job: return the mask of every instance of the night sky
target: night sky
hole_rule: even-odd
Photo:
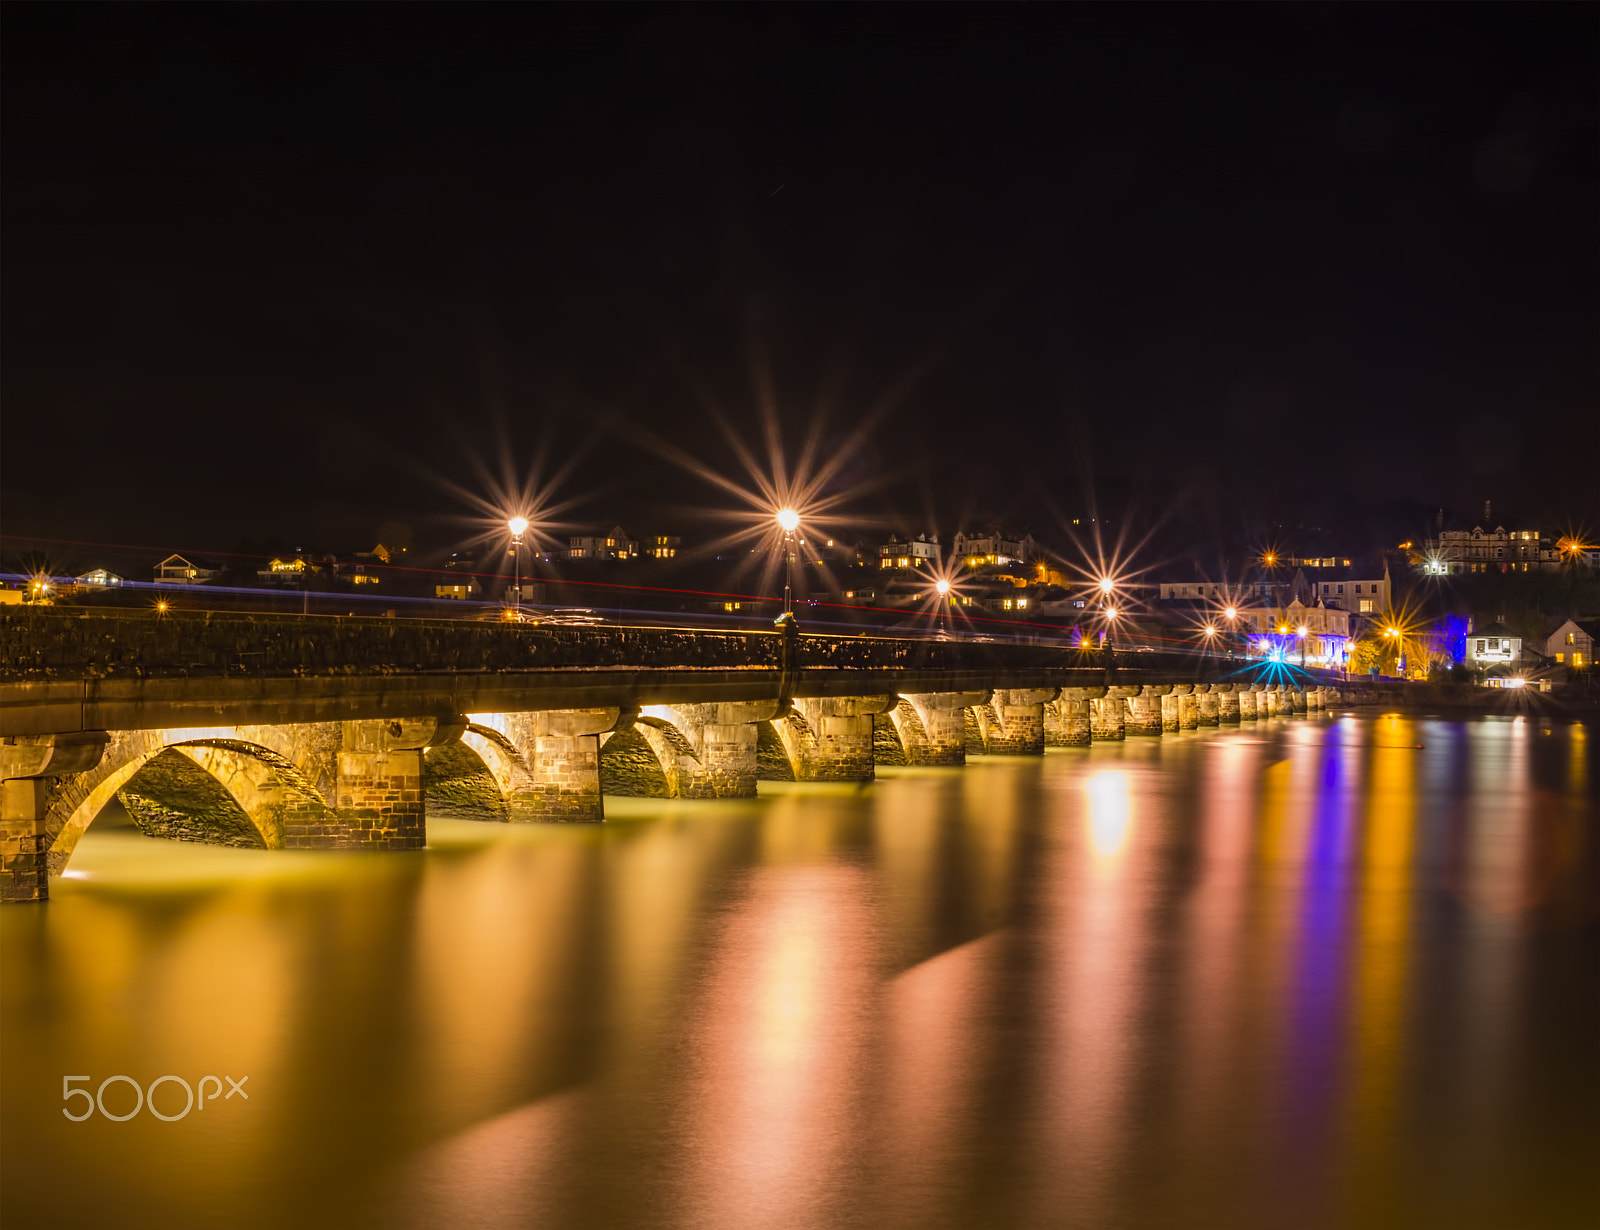
[[[759,448],[758,385],[769,382],[792,447],[818,422],[828,451],[876,415],[839,474],[862,516],[914,531],[999,520],[1050,538],[1059,516],[1126,514],[1205,538],[1276,520],[1361,537],[1368,525],[1482,506],[1600,529],[1599,9],[1573,6],[672,7],[7,5],[4,17],[3,532],[220,552],[247,538],[352,550],[402,522],[421,544],[447,545],[470,509],[446,484],[483,488],[478,471],[578,460],[558,486],[569,519],[688,534],[717,490],[658,456],[654,437],[737,473],[708,405]]]

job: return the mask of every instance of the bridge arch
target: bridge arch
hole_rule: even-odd
[[[604,735],[599,759],[602,792],[627,797],[680,797],[685,793],[684,786],[701,762],[692,743],[677,725],[666,717],[651,714],[636,717],[631,724]]]
[[[458,741],[429,746],[424,755],[424,789],[429,816],[504,823],[516,819],[519,803],[534,787],[534,778],[523,756],[505,732],[484,723],[470,722]]]
[[[52,793],[45,820],[50,875],[61,875],[82,835],[112,798],[121,795],[137,827],[148,835],[265,848],[283,847],[285,825],[311,824],[329,811],[328,802],[309,777],[285,752],[233,735],[262,733],[291,752],[294,746],[271,727],[214,730],[159,730],[119,732],[112,737],[101,760],[93,769],[59,780]]]
[[[816,753],[819,743],[816,732],[797,706],[792,706],[783,714],[761,725],[769,730],[781,751],[788,767],[788,776],[777,780],[800,780],[807,764]],[[775,760],[769,742],[769,764]]]

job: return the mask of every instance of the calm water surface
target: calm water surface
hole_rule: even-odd
[[[434,822],[428,853],[360,856],[219,849],[150,841],[104,817],[84,839],[50,906],[3,910],[3,1219],[5,1226],[520,1227],[1564,1227],[1600,1222],[1600,731],[1527,719],[1454,722],[1388,716],[1272,723],[1048,754],[1041,762],[978,758],[964,770],[888,770],[870,787],[765,785],[754,802],[611,801],[603,829]],[[62,1076],[248,1077],[244,1091],[173,1121],[63,1117]],[[114,1115],[136,1105],[131,1085],[114,1081],[103,1100]],[[153,1095],[163,1114],[183,1110],[184,1088],[170,1081]]]

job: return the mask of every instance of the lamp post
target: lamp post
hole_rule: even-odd
[[[1216,627],[1209,623],[1204,626],[1203,631],[1206,638],[1205,643],[1208,653],[1214,653],[1215,638],[1217,631]]]
[[[939,617],[939,632],[947,631],[947,616],[949,597],[951,586],[949,581],[944,578],[939,578],[935,586],[938,595]]]
[[[1398,628],[1392,626],[1385,629],[1385,638],[1395,638],[1397,659],[1396,664],[1396,671],[1397,677],[1403,679],[1404,673],[1403,636]]]
[[[1300,667],[1303,671],[1305,667],[1306,648],[1308,629],[1306,625],[1299,625],[1297,632],[1300,642]]]
[[[517,516],[508,520],[507,524],[512,536],[514,567],[513,607],[520,619],[520,552],[522,545],[522,536],[528,528],[529,522],[525,517]]]
[[[776,513],[776,521],[783,533],[785,567],[784,615],[792,614],[792,580],[795,533],[800,523],[799,513],[791,507],[785,507]]]

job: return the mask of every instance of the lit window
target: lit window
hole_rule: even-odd
[[[1573,660],[1572,665],[1576,668],[1581,668],[1583,665],[1583,657],[1581,653],[1575,653],[1573,655]]]
[[[1555,659],[1558,664],[1564,662],[1565,656],[1563,652],[1556,652]]]
[[[1028,603],[1028,599],[1017,599],[1017,605],[1018,609],[1026,609]]]

